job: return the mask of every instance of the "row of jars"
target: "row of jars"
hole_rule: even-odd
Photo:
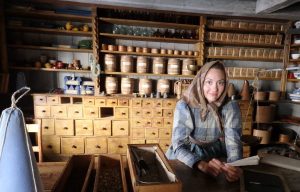
[[[107,94],[115,94],[119,93],[128,95],[133,94],[134,86],[134,79],[132,78],[122,77],[121,80],[121,90],[119,90],[119,85],[118,87],[119,79],[116,77],[111,77],[107,76],[105,79],[105,90]],[[139,83],[138,84],[138,90],[140,95],[150,95],[153,91],[153,85],[155,81],[156,80],[146,79],[138,79]],[[165,93],[169,94],[171,89],[171,81],[167,79],[158,79],[156,82],[156,92],[158,92],[161,94],[165,94]]]
[[[134,65],[134,57],[127,55],[122,55],[120,58],[120,72],[129,73],[136,71],[136,73],[149,73],[151,68],[150,61],[152,62],[152,74],[167,74],[174,75],[193,75],[197,68],[194,60],[187,58],[182,60],[182,66],[181,64],[181,60],[176,58],[169,58],[166,64],[166,59],[162,57],[154,57],[150,58],[143,56],[138,56],[136,59],[136,65]],[[117,72],[117,59],[116,55],[110,54],[106,54],[104,58],[104,72]]]

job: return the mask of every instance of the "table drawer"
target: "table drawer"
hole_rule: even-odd
[[[118,104],[118,100],[116,99],[107,99],[107,106],[111,106],[109,107],[113,106],[117,106]]]
[[[107,153],[107,138],[105,137],[87,137],[85,141],[85,153],[88,154],[100,154]]]
[[[111,136],[111,120],[104,120],[100,119],[102,120],[94,120],[94,135],[105,136]]]
[[[129,106],[129,100],[127,99],[118,99],[118,106]]]
[[[101,98],[100,100],[100,98],[96,98],[95,101],[95,105],[98,106],[105,106],[106,104],[106,99]]]
[[[83,109],[84,113],[84,117],[89,118],[98,118],[99,116],[99,109],[98,107],[94,107],[90,106],[89,108],[89,106],[85,106]]]
[[[168,129],[159,129],[159,138],[171,138],[172,134],[172,132],[171,128],[166,128]]]
[[[47,104],[47,100],[46,96],[38,95],[37,95],[33,97],[34,101],[34,105],[43,105]]]
[[[34,107],[35,109],[35,117],[38,118],[43,118],[50,117],[50,106],[36,106]]]
[[[145,139],[131,139],[130,142],[130,144],[145,144]]]
[[[122,154],[126,154],[128,142],[128,138],[127,137],[124,137],[120,138],[108,138],[108,153]]]
[[[82,105],[69,105],[67,108],[67,113],[69,118],[82,118],[83,116],[83,114]]]
[[[86,105],[95,105],[95,99],[93,98],[84,98],[83,100],[83,104]]]
[[[143,99],[142,103],[142,107],[149,107],[147,108],[152,107],[153,107],[153,100],[147,99]]]
[[[159,134],[158,129],[156,128],[146,128],[145,131],[145,135],[146,139],[149,139],[158,138]]]
[[[62,137],[61,140],[61,150],[63,154],[83,154],[84,152],[84,138],[80,137]]]
[[[163,115],[162,109],[154,109],[153,112],[153,116],[156,117],[162,117]]]
[[[156,107],[162,107],[163,103],[164,102],[160,99],[157,99],[153,101],[153,106]]]
[[[143,128],[132,128],[131,130],[131,134],[132,138],[145,138],[145,129]]]
[[[57,96],[47,96],[47,104],[52,105],[59,104],[59,97]]]
[[[152,121],[152,127],[159,128],[163,128],[163,118],[154,118]]]
[[[134,107],[141,107],[142,105],[142,99],[132,99],[131,102],[132,102],[131,106]]]
[[[142,113],[141,108],[132,108],[131,111],[132,111],[132,115],[130,116],[135,117],[141,117],[142,115]]]
[[[128,136],[129,130],[128,132],[129,128],[129,124],[128,121],[121,121],[113,120],[112,123],[112,136]]]
[[[51,115],[52,117],[65,118],[67,117],[67,111],[66,106],[60,105],[56,106],[51,106]]]
[[[140,128],[144,126],[144,121],[145,123],[144,119],[138,118],[132,118],[131,121],[131,127],[138,128]]]
[[[142,109],[143,117],[144,117],[148,118],[153,116],[153,112],[151,108],[144,108],[146,109]]]
[[[55,129],[56,135],[74,135],[74,124],[73,120],[69,119],[56,119],[55,122]]]
[[[91,120],[75,120],[75,135],[93,135],[93,121]]]
[[[170,147],[171,143],[171,139],[160,139],[159,142],[159,144],[163,151],[166,152],[169,147]]]
[[[171,118],[164,118],[164,128],[172,128],[173,124],[173,119]]]
[[[173,109],[163,109],[163,117],[173,117]]]
[[[54,119],[42,119],[41,121],[42,135],[53,135],[55,134],[54,123]]]
[[[42,142],[43,154],[47,155],[48,154],[59,154],[61,151],[61,147],[60,149],[61,143],[60,137],[56,136],[43,135],[42,138]]]
[[[129,109],[126,107],[116,107],[115,110],[115,118],[128,119],[129,115]]]
[[[146,142],[146,144],[158,144],[159,142],[159,140],[157,139],[147,139]]]
[[[170,108],[174,109],[176,105],[176,101],[177,102],[174,98],[174,100],[169,99],[171,100],[163,100],[163,107],[166,108]]]

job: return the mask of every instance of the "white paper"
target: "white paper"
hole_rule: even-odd
[[[227,165],[236,166],[243,166],[254,165],[258,165],[259,163],[260,158],[257,154],[256,156],[254,156],[246,158],[239,160],[229,163],[227,163]]]

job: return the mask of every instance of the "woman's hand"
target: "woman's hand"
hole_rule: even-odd
[[[197,165],[197,168],[203,172],[211,175],[216,177],[217,176],[222,172],[222,168],[224,165],[223,163],[216,159],[213,159],[208,162],[204,161],[200,161]]]
[[[222,170],[224,173],[227,180],[227,181],[232,182],[239,180],[240,176],[241,176],[242,170],[238,167],[231,166],[226,164],[223,164],[222,169]]]

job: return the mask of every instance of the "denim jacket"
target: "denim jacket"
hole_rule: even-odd
[[[188,138],[193,129],[193,124],[189,109],[185,101],[179,100],[176,105],[173,124],[172,144],[165,155],[170,159],[177,159],[191,168],[197,162],[201,160],[207,160],[218,157],[227,157],[227,162],[231,162],[242,158],[242,144],[240,139],[242,126],[241,123],[241,115],[238,103],[235,101],[230,101],[223,106],[220,113],[223,123],[224,133],[218,127],[213,115],[209,112],[204,122],[202,122],[200,118],[200,111],[196,108],[191,108],[195,118],[195,123],[196,129],[192,136],[194,139],[205,142],[214,142],[208,146],[199,146],[190,142]],[[218,140],[223,136],[225,137],[223,141]]]

